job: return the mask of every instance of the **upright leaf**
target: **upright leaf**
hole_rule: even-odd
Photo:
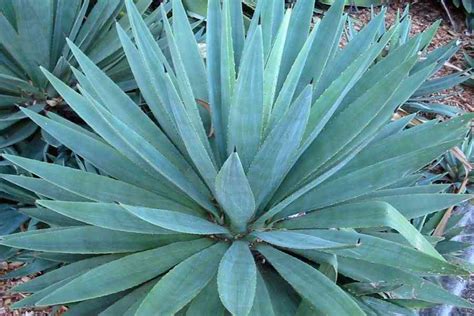
[[[310,112],[312,93],[312,87],[308,86],[288,110],[275,127],[267,137],[257,153],[249,168],[248,175],[249,182],[255,197],[257,209],[264,207],[283,180],[294,162],[295,152],[300,145]]]
[[[233,229],[241,233],[246,231],[247,224],[252,217],[255,211],[255,202],[254,197],[246,176],[238,154],[234,151],[229,157],[224,164],[216,177],[215,190],[217,199],[220,204],[229,218]]]
[[[250,40],[248,49],[245,50],[237,81],[235,87],[229,112],[228,130],[227,132],[228,138],[227,151],[229,155],[235,147],[240,154],[244,169],[247,170],[258,149],[261,141],[263,125],[263,60],[262,31],[259,26]]]

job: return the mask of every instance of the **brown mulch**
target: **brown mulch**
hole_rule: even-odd
[[[467,33],[463,15],[456,10],[450,10],[458,27],[456,31],[452,27],[446,14],[438,1],[433,0],[410,1],[410,12],[412,19],[412,35],[422,31],[437,20],[442,19],[442,24],[431,46],[434,48],[444,45],[456,39],[461,40],[461,49],[450,62],[450,64],[443,68],[438,75],[448,74],[453,72],[457,69],[465,69],[462,51],[474,51],[474,39],[472,35]],[[30,316],[42,316],[50,314],[45,310],[41,310],[31,311],[27,310],[19,311],[13,311],[9,310],[8,306],[22,298],[22,295],[8,293],[9,289],[18,284],[28,281],[30,277],[24,277],[20,279],[7,281],[0,280],[0,316],[17,316],[21,315]],[[451,90],[446,92],[447,95],[453,94],[453,95],[439,101],[440,102],[460,107],[468,111],[474,111],[474,88],[464,87]],[[397,9],[403,10],[405,3],[404,1],[394,1],[388,6],[387,17],[387,24],[390,25],[393,23]],[[356,12],[350,12],[351,16],[365,24],[370,18],[370,10],[366,9],[360,9]],[[19,264],[9,264],[0,262],[0,275],[17,268]]]
[[[13,311],[9,309],[9,306],[25,297],[25,295],[20,294],[16,293],[14,294],[9,292],[10,289],[19,284],[29,281],[33,276],[26,276],[21,278],[13,280],[0,280],[0,316],[46,316],[51,314],[46,309],[30,310],[25,309],[23,310],[17,310]],[[21,263],[12,263],[0,262],[0,276],[8,272],[16,269],[21,267]]]

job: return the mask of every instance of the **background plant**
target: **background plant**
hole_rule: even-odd
[[[455,7],[464,11],[466,18],[465,22],[469,32],[472,32],[474,28],[474,5],[473,1],[469,0],[452,0],[452,3]],[[453,23],[449,10],[446,6],[444,2],[444,0],[441,0],[442,4],[450,18],[452,23]],[[453,24],[454,27],[456,27],[456,24]]]
[[[472,57],[473,53],[471,50],[470,52],[464,53],[464,58],[466,62],[466,66],[471,69],[474,68],[474,58]],[[466,81],[465,84],[466,85],[470,87],[474,87],[474,74],[472,74],[469,80]]]
[[[27,0],[14,1],[7,0],[0,2],[1,22],[0,35],[0,99],[1,113],[0,120],[3,140],[0,145],[3,149],[27,138],[33,134],[37,126],[18,111],[18,107],[28,107],[32,110],[38,112],[48,105],[52,107],[60,106],[62,101],[41,72],[39,66],[44,67],[59,77],[73,85],[69,63],[74,64],[71,53],[66,44],[66,37],[74,42],[126,91],[136,87],[125,59],[113,25],[116,19],[120,19],[119,23],[126,29],[130,29],[126,16],[119,17],[123,6],[123,0],[102,1],[89,8],[89,1],[75,0],[70,1],[58,0],[37,1]],[[146,18],[153,27],[154,35],[160,30],[153,15]],[[136,5],[143,14],[151,1],[141,1]]]
[[[470,198],[466,195],[443,193],[445,185],[414,186],[421,176],[420,169],[463,140],[472,115],[406,128],[410,118],[389,122],[393,114],[423,83],[440,63],[435,59],[418,67],[419,52],[434,34],[426,32],[394,49],[374,63],[401,27],[397,25],[380,35],[385,13],[378,15],[342,49],[338,47],[346,22],[342,1],[335,3],[317,26],[310,28],[314,0],[298,1],[294,9],[285,12],[283,1],[261,1],[246,33],[241,8],[237,1],[210,1],[206,39],[206,55],[204,61],[180,0],[174,0],[172,25],[162,11],[169,55],[158,46],[132,1],[126,1],[134,42],[119,25],[117,30],[129,64],[148,107],[140,107],[72,42],[68,42],[82,72],[76,71],[80,94],[48,71],[43,70],[53,86],[90,129],[53,114],[43,116],[25,108],[21,111],[57,140],[95,168],[94,173],[12,155],[3,155],[8,161],[38,177],[3,175],[5,180],[32,191],[48,190],[50,196],[37,201],[39,211],[59,224],[54,228],[3,236],[1,245],[38,252],[44,259],[66,264],[14,289],[32,294],[14,306],[18,307],[68,304],[71,314],[205,315],[224,314],[226,310],[236,315],[286,315],[323,313],[333,315],[374,315],[382,313],[413,314],[413,309],[444,303],[469,308],[473,305],[441,288],[428,278],[440,275],[469,275],[468,267],[448,261],[436,248],[439,239],[427,236],[415,225],[415,220]]]

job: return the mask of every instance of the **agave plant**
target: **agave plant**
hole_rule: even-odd
[[[472,171],[472,163],[474,159],[473,151],[474,143],[472,132],[471,132],[458,147],[459,152],[448,152],[439,160],[439,164],[446,172],[448,181],[454,184],[457,190],[465,190],[470,193],[473,191],[474,174]]]
[[[28,222],[30,218],[19,210],[34,205],[35,201],[38,197],[33,193],[16,186],[9,182],[2,179],[0,183],[0,234],[4,235],[20,231],[21,227],[34,229],[38,223],[35,221]],[[24,156],[33,159],[43,159],[43,151],[45,144],[38,135],[29,141],[22,142],[15,148],[11,147],[0,150],[2,153],[6,153]],[[13,260],[18,261],[18,250],[7,247],[0,247],[0,260],[4,261],[9,260]],[[0,162],[0,169],[2,174],[18,174],[20,170],[6,161]]]
[[[0,6],[0,148],[11,146],[29,137],[37,130],[37,126],[26,118],[22,112],[18,111],[18,107],[27,107],[38,113],[47,106],[58,107],[63,103],[40,70],[39,64],[59,77],[73,85],[69,63],[74,64],[73,57],[66,43],[67,37],[74,42],[98,65],[126,91],[136,87],[114,27],[114,22],[117,18],[124,29],[129,30],[128,18],[124,15],[120,16],[123,9],[123,0],[101,1],[90,7],[88,0],[48,0],[44,1],[26,0],[1,0]],[[155,35],[161,33],[161,24],[156,20],[157,13],[146,16],[146,20]],[[143,14],[151,1],[139,0],[136,6]]]
[[[132,1],[126,1],[134,42],[118,24],[119,38],[147,107],[141,108],[73,43],[68,43],[82,71],[75,70],[80,94],[43,68],[53,87],[89,126],[89,130],[52,113],[46,117],[24,108],[23,112],[43,129],[98,170],[94,173],[6,154],[3,158],[38,177],[3,175],[4,180],[47,197],[37,201],[39,212],[59,224],[53,228],[4,236],[0,245],[33,251],[46,260],[64,260],[64,265],[13,289],[31,294],[13,307],[67,305],[71,315],[221,315],[230,313],[236,315],[372,315],[392,313],[411,314],[415,308],[441,303],[471,308],[472,304],[451,294],[429,279],[441,275],[469,275],[466,267],[447,261],[434,246],[440,239],[425,236],[410,221],[466,200],[470,196],[440,193],[445,185],[412,186],[420,178],[419,169],[461,141],[472,116],[459,117],[444,123],[433,122],[404,130],[408,118],[390,122],[393,112],[424,82],[438,64],[436,60],[418,66],[418,54],[429,33],[422,34],[395,49],[377,63],[373,63],[399,29],[398,25],[378,37],[384,15],[377,16],[342,49],[338,48],[344,25],[343,1],[336,2],[317,26],[310,27],[314,0],[299,0],[293,10],[284,11],[284,1],[260,1],[247,33],[244,29],[241,6],[235,1],[209,0],[205,57],[201,54],[180,0],[172,0],[173,24],[161,9],[170,60],[156,42]]]

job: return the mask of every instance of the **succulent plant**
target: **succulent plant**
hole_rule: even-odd
[[[37,126],[28,119],[18,108],[27,107],[38,113],[45,108],[57,108],[63,105],[63,101],[39,69],[40,65],[72,85],[75,83],[68,65],[76,65],[72,55],[66,43],[66,37],[75,43],[97,64],[126,91],[136,88],[113,24],[117,19],[124,29],[129,31],[128,18],[122,14],[124,0],[100,1],[92,5],[86,0],[47,0],[43,1],[27,0],[1,0],[0,5],[0,148],[9,147],[28,138],[37,130]],[[156,18],[157,12],[145,16],[155,36],[161,32],[161,25]],[[136,7],[144,14],[151,1],[139,0]]]
[[[452,152],[448,152],[439,160],[439,164],[446,173],[449,182],[453,183],[456,190],[465,191],[469,193],[473,193],[474,174],[472,170],[473,166],[472,165],[474,160],[473,149],[474,143],[472,132],[472,130],[458,147],[456,151]]]
[[[244,30],[241,5],[236,1],[209,0],[205,56],[199,49],[180,0],[172,0],[172,24],[161,9],[169,54],[160,49],[132,1],[126,1],[133,39],[117,24],[117,31],[127,59],[147,106],[140,107],[70,40],[69,45],[82,71],[73,70],[79,85],[80,94],[43,68],[52,86],[90,128],[86,129],[51,112],[46,117],[24,108],[23,113],[61,143],[96,168],[95,173],[6,154],[3,158],[37,177],[2,175],[8,181],[46,197],[37,201],[39,212],[57,223],[57,227],[3,236],[0,245],[37,252],[41,258],[65,264],[13,289],[31,294],[13,307],[67,305],[72,315],[221,315],[230,313],[236,315],[372,315],[392,313],[410,314],[416,308],[445,303],[465,307],[473,306],[430,281],[429,276],[470,274],[464,266],[449,262],[434,248],[438,239],[425,236],[410,221],[469,199],[468,195],[440,193],[446,186],[433,185],[413,186],[420,176],[418,170],[463,140],[472,114],[441,123],[433,122],[406,129],[407,117],[390,123],[393,112],[411,96],[434,70],[439,61],[417,64],[421,41],[432,36],[427,32],[393,50],[374,65],[375,60],[400,28],[398,24],[379,37],[378,32],[384,20],[383,13],[376,17],[341,50],[339,44],[345,22],[342,0],[335,3],[318,25],[310,25],[314,0],[299,0],[293,9],[284,11],[284,1],[259,1],[248,31]]]

